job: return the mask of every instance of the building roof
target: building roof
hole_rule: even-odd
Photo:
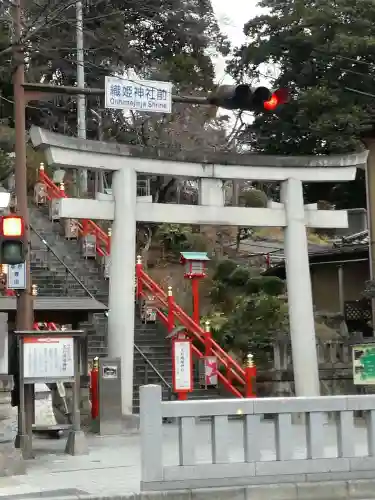
[[[365,230],[348,236],[342,237],[339,241],[335,242],[334,243],[335,246],[339,246],[341,247],[351,245],[368,245],[369,241],[369,230]]]
[[[73,312],[82,311],[90,313],[100,313],[108,310],[108,307],[96,300],[89,297],[37,297],[33,299],[35,311],[60,311]],[[0,312],[16,311],[17,301],[16,297],[0,297]]]
[[[82,322],[88,321],[90,314],[103,313],[108,310],[108,307],[93,298],[87,297],[36,297],[33,299],[34,321],[41,322],[54,322],[58,324],[71,324],[75,325]],[[8,321],[12,321],[16,318],[17,301],[16,297],[0,297],[0,312],[8,313]]]
[[[310,264],[320,264],[360,259],[368,259],[368,247],[369,239],[368,230],[348,236],[344,237],[334,241],[332,246],[322,246],[309,252],[309,260]],[[283,261],[271,267],[263,272],[263,275],[274,275],[283,278],[285,277],[285,262]]]
[[[184,260],[204,261],[208,261],[210,260],[206,252],[181,252],[180,254]]]
[[[272,265],[276,265],[284,261],[285,258],[284,253],[284,241],[280,237],[262,236],[253,235],[253,231],[249,231],[246,236],[241,238],[239,246],[239,253],[241,256],[240,260],[246,259],[250,257],[267,257]],[[310,253],[318,252],[322,249],[326,250],[332,248],[332,244],[320,244],[308,242],[308,249]],[[234,250],[237,246],[236,243],[231,243],[228,247]]]

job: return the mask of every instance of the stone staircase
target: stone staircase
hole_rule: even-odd
[[[171,341],[165,338],[165,332],[162,325],[158,323],[144,323],[141,321],[137,305],[136,304],[135,327],[135,343],[136,345],[134,355],[134,383],[133,412],[138,414],[139,408],[139,386],[146,384],[161,384],[162,387],[163,399],[167,400],[171,398],[172,376],[171,349]],[[142,357],[137,348],[148,358],[152,366]],[[162,381],[160,375],[162,376]]]
[[[77,241],[65,239],[61,232],[60,224],[51,222],[42,208],[30,207],[31,240],[31,261],[32,283],[37,285],[39,296],[71,296],[75,297],[91,295],[103,303],[108,304],[108,283],[100,275],[95,262],[82,259]],[[92,323],[87,323],[80,325],[87,330],[89,338],[89,357],[106,356],[107,340],[107,320],[104,314],[94,314]]]
[[[137,414],[139,407],[139,386],[146,384],[161,384],[162,388],[163,399],[168,400],[172,395],[172,356],[171,341],[165,337],[165,329],[161,323],[142,323],[136,305],[135,336],[135,341],[136,345],[134,363],[134,378],[135,386],[133,404],[133,411]],[[197,364],[195,362],[194,379],[194,391],[188,395],[188,399],[209,399],[223,397],[221,393],[215,388],[199,388],[199,372]],[[137,347],[147,356],[152,366],[144,360],[137,350]]]
[[[84,259],[81,254],[79,243],[75,240],[68,240],[63,236],[62,226],[58,223],[50,221],[46,207],[38,208],[32,205],[30,209],[31,241],[32,263],[32,282],[37,285],[39,296],[72,296],[77,297],[91,295],[104,304],[108,304],[108,280],[104,279],[102,271],[95,260]],[[162,385],[164,398],[168,400],[171,396],[172,376],[171,341],[165,338],[165,330],[161,323],[143,323],[140,318],[138,304],[136,308],[135,333],[134,370],[134,396],[133,411],[137,414],[139,407],[139,385],[156,383]],[[92,323],[80,325],[88,331],[89,339],[89,357],[104,357],[107,353],[107,317],[103,314],[95,314]],[[194,398],[220,397],[217,390],[196,389],[189,397]],[[198,373],[195,373],[194,387],[199,387]]]

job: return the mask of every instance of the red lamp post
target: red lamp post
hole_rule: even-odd
[[[193,306],[193,319],[196,323],[200,323],[199,291],[199,280],[206,277],[206,265],[209,260],[206,252],[181,252],[180,262],[184,267],[184,278],[190,279],[192,284]]]

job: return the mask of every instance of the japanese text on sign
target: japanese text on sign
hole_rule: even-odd
[[[174,367],[175,371],[174,376],[174,392],[183,391],[190,391],[192,388],[191,358],[191,345],[189,341],[175,341],[174,346]]]
[[[74,377],[74,346],[72,337],[47,338],[45,337],[26,337],[24,340],[24,379],[61,379]]]
[[[15,290],[20,289],[26,289],[26,267],[25,263],[20,263],[22,264],[9,265],[7,275],[7,288]]]
[[[131,110],[153,112],[171,113],[172,109],[172,84],[169,82],[164,82],[145,80],[131,80],[115,77],[105,77],[105,108],[116,109]]]

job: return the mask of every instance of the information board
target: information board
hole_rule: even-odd
[[[20,263],[22,264],[8,265],[7,280],[7,288],[15,290],[24,289],[26,288],[26,263]]]
[[[174,366],[174,375],[173,380],[174,384],[174,392],[183,391],[192,391],[192,369],[191,346],[191,342],[188,340],[175,340],[173,344]]]
[[[74,378],[74,341],[72,337],[25,337],[23,341],[24,349],[24,379],[52,379],[56,380],[70,378]]]
[[[366,344],[353,346],[353,380],[354,384],[359,385],[375,385],[375,344]]]

